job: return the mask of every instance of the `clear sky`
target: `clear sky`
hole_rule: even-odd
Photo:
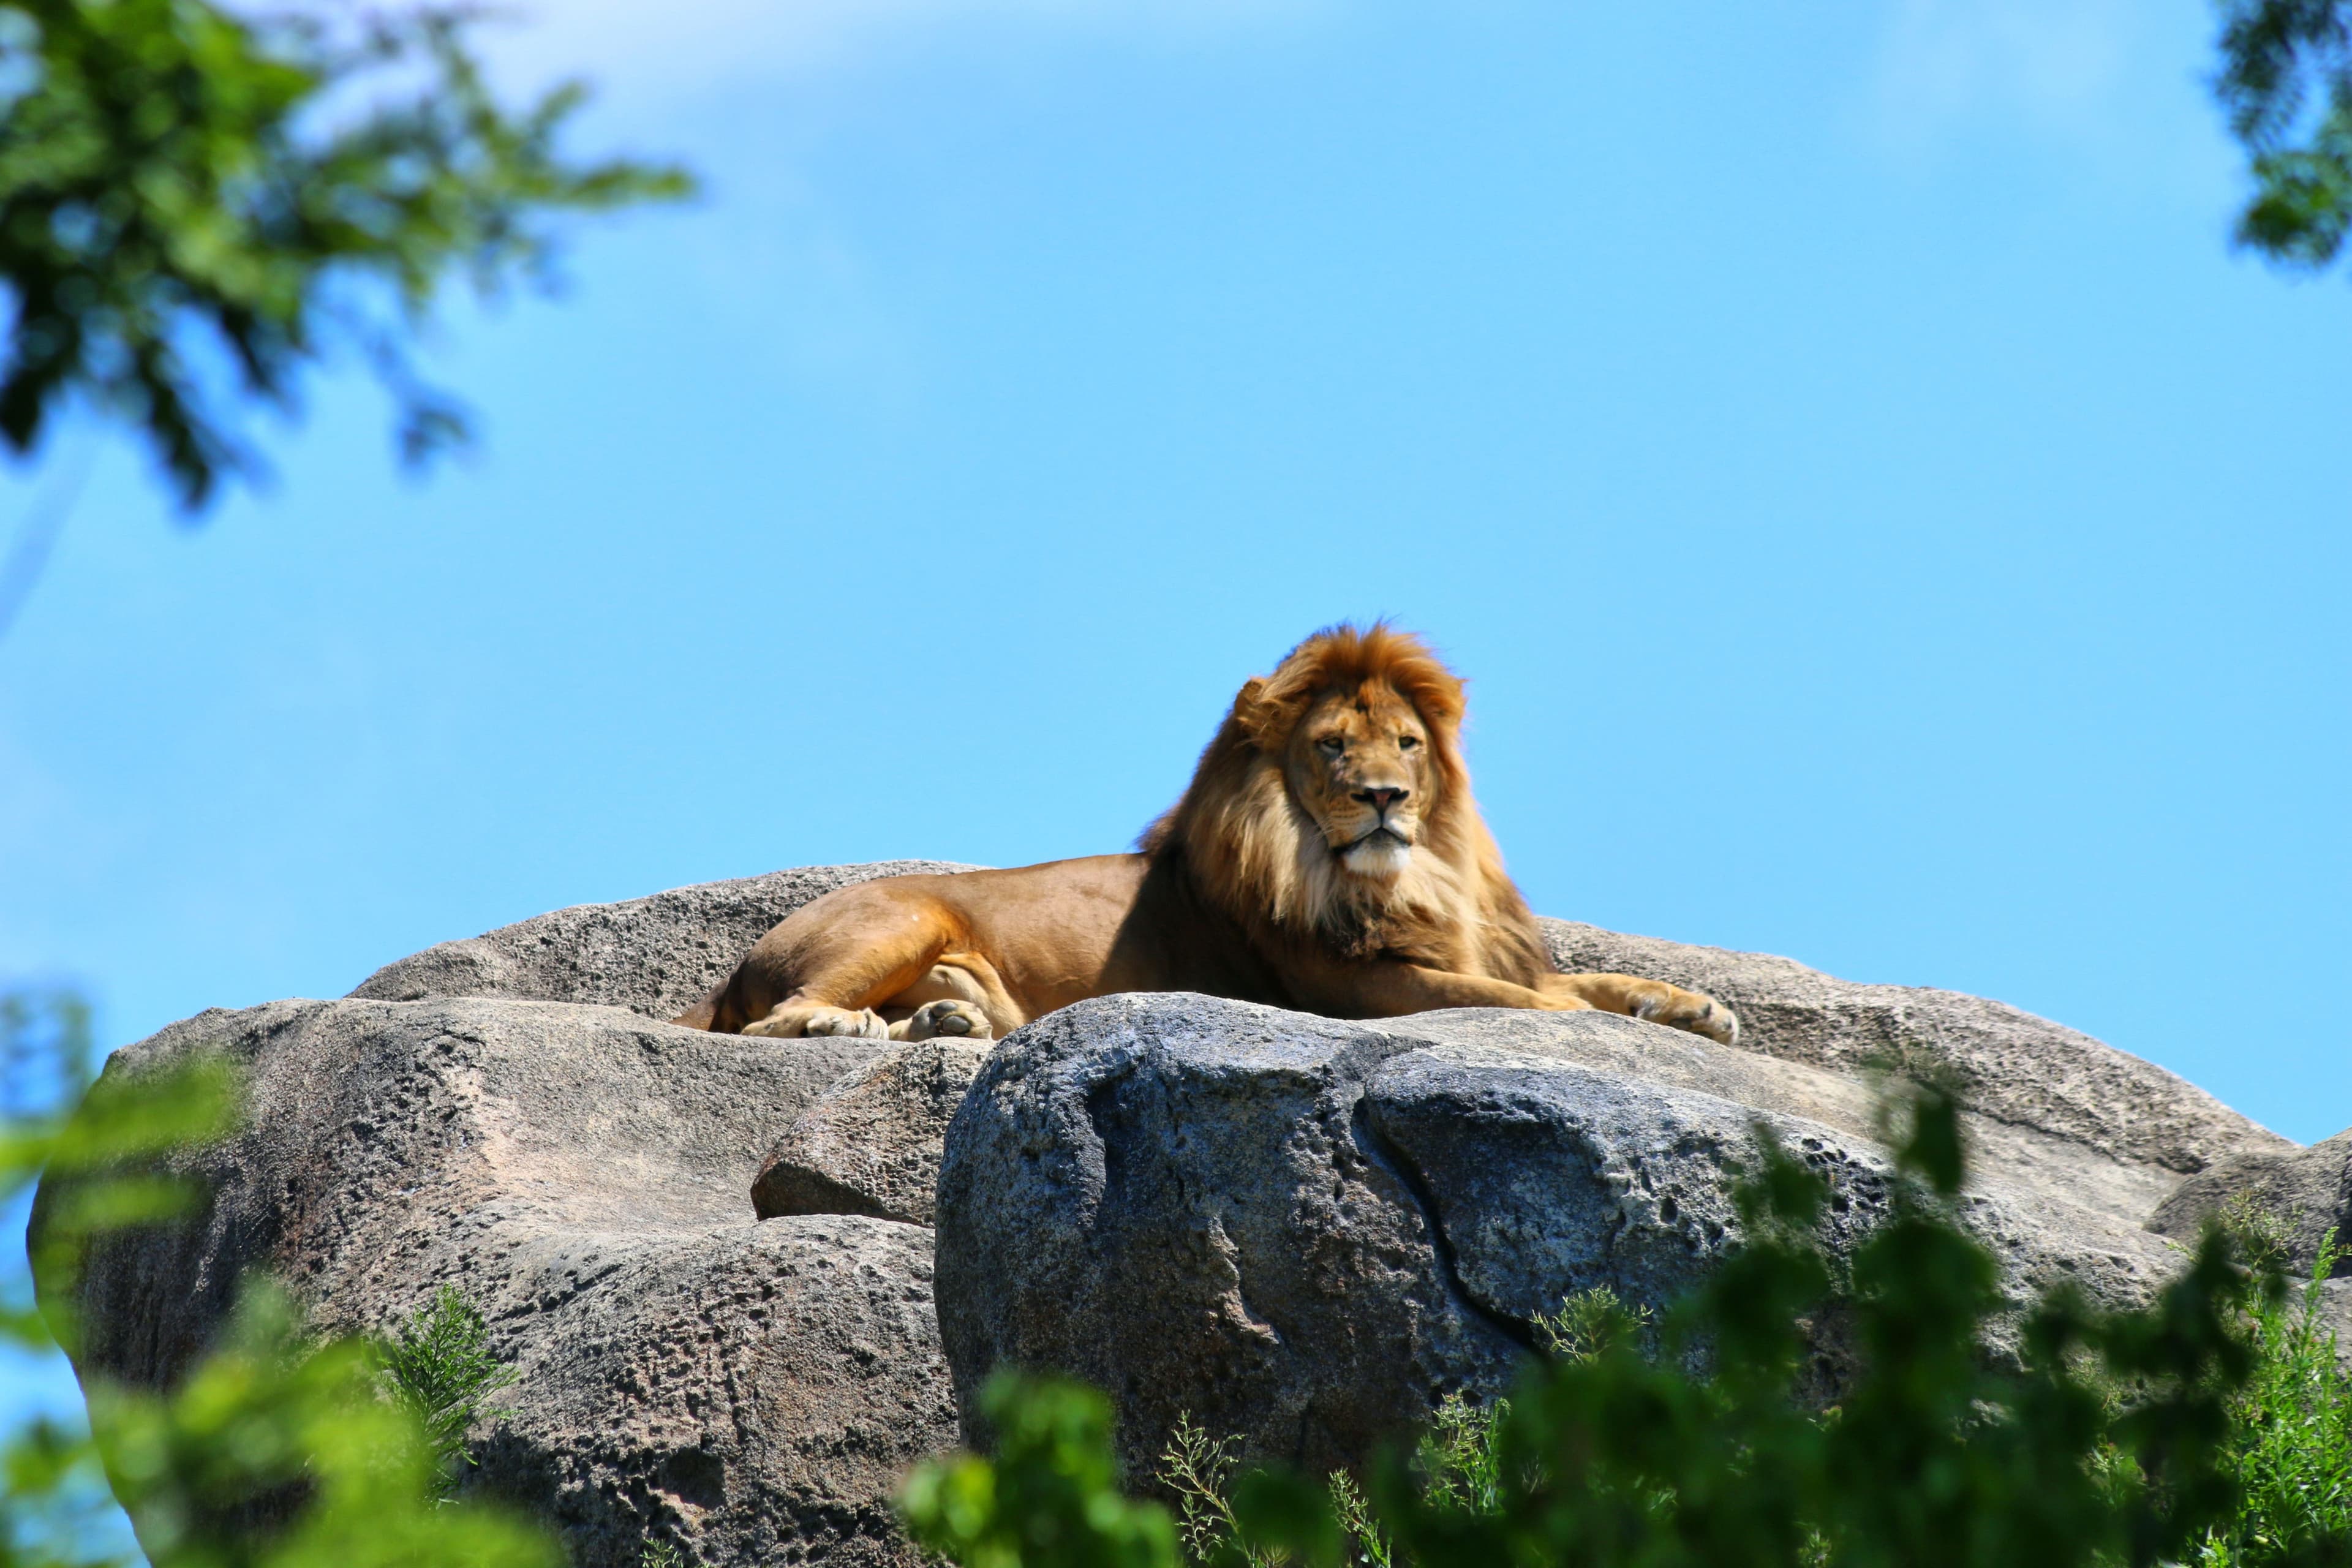
[[[2196,0],[1916,0],[1800,5],[941,0],[594,4],[551,5],[499,49],[513,81],[579,68],[604,88],[583,143],[683,155],[708,177],[703,203],[585,231],[562,299],[449,315],[433,365],[481,415],[480,451],[420,484],[394,470],[383,401],[355,371],[321,380],[299,426],[261,428],[278,481],[187,529],[121,444],[79,434],[0,485],[0,528],[86,458],[89,474],[48,574],[0,653],[0,973],[80,982],[110,1046],[203,1007],[339,993],[402,953],[556,907],[796,864],[927,856],[1003,865],[1122,847],[1174,795],[1235,687],[1319,624],[1386,613],[1429,635],[1472,682],[1471,757],[1489,820],[1537,910],[1663,937],[1787,953],[1847,978],[1962,988],[2053,1016],[2168,1067],[2299,1141],[2349,1124],[2345,420],[2352,409],[2352,288],[2283,279],[2228,246],[2241,173],[2205,92],[2210,19]]]

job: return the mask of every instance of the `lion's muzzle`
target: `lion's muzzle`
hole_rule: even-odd
[[[1355,840],[1339,852],[1341,862],[1348,870],[1358,875],[1385,879],[1401,875],[1410,863],[1412,844],[1400,830],[1382,824]]]

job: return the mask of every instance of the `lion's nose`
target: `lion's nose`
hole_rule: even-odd
[[[1354,798],[1373,806],[1375,810],[1384,815],[1394,804],[1405,798],[1409,792],[1402,787],[1366,788],[1354,793]]]

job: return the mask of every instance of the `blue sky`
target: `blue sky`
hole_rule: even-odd
[[[5,523],[88,455],[89,474],[48,574],[0,653],[0,973],[79,981],[114,1045],[205,1006],[340,993],[401,953],[559,906],[796,864],[923,855],[1003,865],[1120,847],[1172,797],[1234,688],[1318,624],[1388,613],[1431,636],[1472,681],[1472,760],[1489,819],[1538,910],[1666,937],[1787,953],[1843,976],[1990,994],[2151,1058],[2304,1142],[2352,1124],[2347,1026],[2344,418],[2352,406],[2352,289],[2279,278],[2227,244],[2241,173],[2204,92],[2210,19],[2194,2],[1936,0],[1780,7],[998,0],[642,5],[558,5],[498,46],[511,81],[583,68],[604,89],[583,142],[683,155],[708,178],[701,204],[584,231],[563,299],[449,313],[431,363],[480,413],[480,450],[420,484],[393,469],[382,400],[356,373],[320,380],[299,426],[259,428],[279,478],[189,530],[121,443],[79,432],[0,485]]]

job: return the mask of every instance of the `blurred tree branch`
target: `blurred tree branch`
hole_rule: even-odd
[[[463,270],[478,291],[495,296],[514,278],[544,286],[554,248],[553,217],[691,194],[684,170],[623,159],[580,164],[557,152],[558,133],[585,99],[578,83],[560,86],[517,113],[500,105],[466,45],[477,11],[427,6],[331,24],[310,16],[247,20],[203,0],[0,0],[0,278],[13,310],[0,377],[0,439],[16,453],[31,452],[61,406],[77,397],[141,434],[191,511],[213,500],[222,477],[257,467],[220,408],[219,382],[247,397],[292,408],[299,371],[338,345],[357,348],[396,399],[401,452],[413,462],[467,437],[463,411],[415,375],[405,353],[446,275]]]
[[[2238,223],[2238,240],[2278,262],[2314,270],[2326,268],[2340,254],[2352,217],[2352,0],[2222,0],[2221,68],[2213,83],[2233,133],[2247,150],[2256,188]]]

